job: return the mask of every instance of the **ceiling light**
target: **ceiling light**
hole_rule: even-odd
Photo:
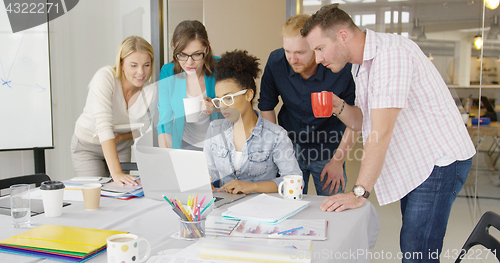
[[[480,50],[483,44],[483,40],[481,36],[482,35],[476,35],[474,38],[474,42],[473,42],[476,49],[479,50]]]
[[[484,0],[484,3],[486,7],[492,10],[496,9],[499,5],[500,4],[500,0]]]

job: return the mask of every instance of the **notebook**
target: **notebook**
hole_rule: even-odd
[[[236,195],[223,192],[212,193],[210,178],[207,167],[205,154],[200,151],[140,146],[133,146],[134,151],[134,155],[136,159],[145,197],[147,198],[164,201],[163,196],[164,195],[171,199],[178,198],[181,203],[187,204],[189,196],[197,193],[200,198],[206,195],[206,201],[216,197],[214,204],[217,207],[236,201],[244,197],[244,193]]]
[[[106,239],[110,236],[117,234],[127,233],[128,232],[97,229],[74,227],[55,225],[43,225],[6,239],[0,241],[0,251],[10,253],[45,258],[67,262],[84,262],[104,251],[106,247]]]
[[[246,220],[272,224],[277,224],[303,210],[309,205],[309,201],[295,200],[289,200],[264,194],[260,194],[260,195],[230,207],[226,211],[222,213],[222,216],[227,219],[233,219]]]

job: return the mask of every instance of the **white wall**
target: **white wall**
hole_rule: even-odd
[[[47,173],[52,179],[63,180],[74,176],[70,153],[70,144],[75,122],[83,110],[87,94],[87,86],[93,75],[100,68],[114,63],[118,45],[126,36],[134,34],[142,37],[149,41],[151,37],[150,24],[150,0],[144,0],[85,0],[78,3],[76,7],[66,14],[50,22],[50,47],[54,141],[54,149],[46,151],[46,163]],[[0,178],[4,178],[24,174],[33,173],[33,155],[31,151],[23,152],[0,152]]]
[[[164,0],[168,2],[168,12],[167,22],[164,28],[165,29],[164,33],[165,39],[164,38],[165,50],[165,63],[167,63],[173,59],[171,52],[170,45],[170,41],[172,38],[173,33],[177,25],[181,22],[185,20],[197,20],[203,23],[203,0]],[[210,34],[209,37],[210,40]]]
[[[281,34],[282,27],[286,21],[286,0],[254,0],[250,1],[242,0],[204,0],[204,23],[207,29],[213,51],[215,55],[220,55],[227,51],[231,51],[235,49],[247,50],[249,54],[253,55],[260,58],[260,68],[263,71],[270,53],[274,50],[283,46],[283,40]],[[257,100],[260,87],[260,78],[257,81]]]

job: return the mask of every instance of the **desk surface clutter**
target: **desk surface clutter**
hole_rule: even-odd
[[[240,200],[213,210],[206,220],[206,237],[195,240],[178,239],[173,237],[179,230],[179,217],[168,203],[144,198],[136,198],[129,200],[101,197],[101,206],[98,210],[86,211],[83,206],[83,202],[72,201],[72,205],[63,208],[63,213],[61,217],[50,218],[40,215],[31,218],[31,228],[27,229],[12,228],[10,216],[0,214],[0,249],[18,253],[1,253],[2,262],[55,262],[41,257],[70,262],[107,262],[106,253],[98,253],[104,251],[106,236],[116,233],[129,232],[150,241],[152,252],[148,262],[173,262],[180,258],[190,258],[196,262],[216,262],[220,259],[236,261],[257,260],[256,256],[262,253],[267,253],[264,262],[328,262],[332,261],[349,262],[369,262],[369,258],[361,256],[357,258],[343,258],[342,254],[358,251],[367,251],[375,245],[380,227],[380,221],[377,210],[368,201],[362,208],[336,213],[323,212],[318,208],[325,197],[305,195],[303,201],[292,201],[285,216],[274,217],[274,225],[246,218],[239,220],[227,220],[228,208],[234,208],[234,212],[242,207],[254,204],[261,199],[278,202],[283,200],[276,194],[263,195],[251,194]],[[81,246],[42,246],[37,240],[37,244],[21,242],[17,237],[23,237],[32,233],[41,234],[45,238],[47,233],[55,231],[47,228],[59,229],[63,232],[79,231],[83,228],[90,228],[95,230],[84,231],[86,235],[72,234],[72,238],[89,236],[101,241],[89,247]],[[92,244],[87,240],[70,239],[73,243]],[[32,254],[36,252],[38,259],[25,256],[26,251]],[[263,213],[259,219],[269,219]]]
[[[127,233],[122,231],[116,231],[84,228],[54,225],[42,225],[11,237],[0,241],[0,252],[4,252],[22,255],[35,256],[68,262],[78,262],[85,261],[105,251],[106,245],[106,238],[116,234]]]

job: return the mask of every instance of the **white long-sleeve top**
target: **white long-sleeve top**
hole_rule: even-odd
[[[114,77],[113,70],[111,67],[103,67],[96,72],[88,87],[89,91],[83,112],[75,123],[75,135],[80,139],[91,143],[98,144],[104,141],[114,138],[113,127],[119,125],[137,123],[144,123],[144,126],[139,131],[146,131],[151,124],[154,107],[149,107],[155,103],[157,92],[156,85],[152,84],[146,83],[138,95],[137,99],[128,109],[124,96],[120,80]]]

